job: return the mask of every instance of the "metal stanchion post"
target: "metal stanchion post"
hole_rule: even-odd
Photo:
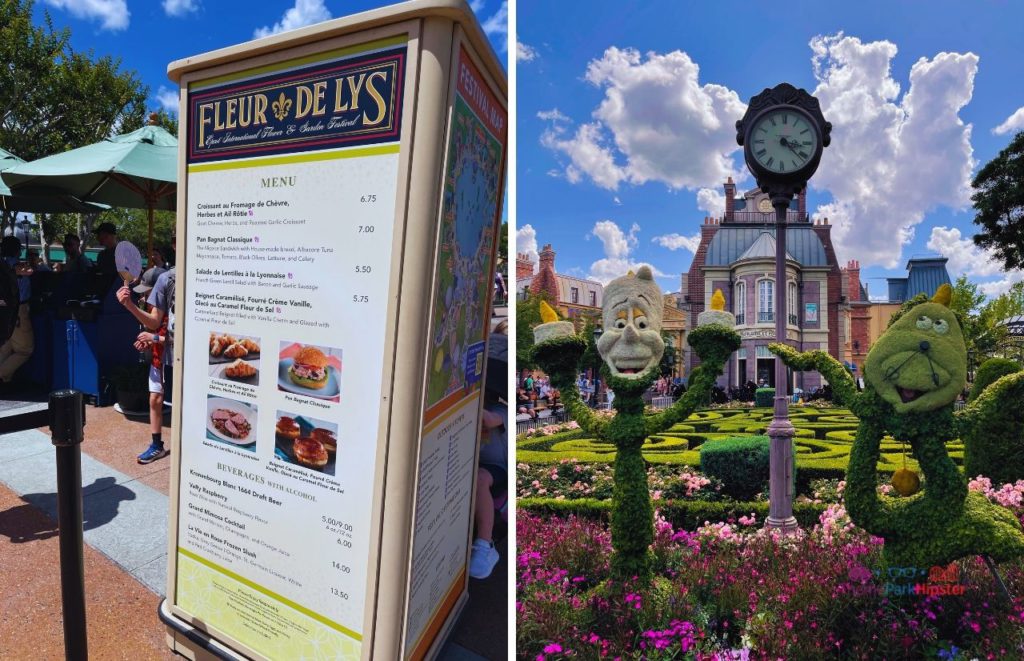
[[[52,442],[56,449],[58,514],[63,623],[64,627],[65,658],[70,661],[86,661],[88,657],[84,582],[81,447],[84,436],[84,402],[82,393],[74,390],[61,390],[50,393],[49,405]]]

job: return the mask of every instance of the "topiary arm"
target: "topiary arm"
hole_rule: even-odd
[[[532,350],[534,359],[549,378],[553,387],[559,390],[562,402],[572,419],[576,421],[585,432],[603,439],[608,420],[597,415],[581,399],[576,381],[576,377],[580,360],[586,350],[587,345],[586,340],[577,334],[550,339],[534,346]]]
[[[645,430],[648,435],[665,430],[689,417],[709,396],[730,355],[740,347],[740,337],[731,328],[717,324],[711,324],[697,328],[690,332],[688,340],[702,362],[690,375],[686,393],[670,407],[663,412],[647,417]]]
[[[836,402],[845,406],[851,406],[858,397],[855,383],[849,371],[839,362],[827,352],[820,350],[814,350],[806,352],[799,352],[788,345],[780,343],[773,343],[768,346],[770,351],[781,358],[786,365],[797,371],[817,371],[822,374],[832,387],[833,397]]]
[[[877,491],[877,466],[880,455],[880,445],[884,430],[881,416],[860,410],[856,412],[860,419],[856,436],[851,451],[846,477],[844,501],[847,512],[854,523],[877,536],[888,537],[899,527],[893,512],[881,499]]]

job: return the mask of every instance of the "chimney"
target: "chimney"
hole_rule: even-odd
[[[732,222],[734,218],[734,208],[736,187],[731,176],[730,176],[724,185],[725,203],[725,218],[727,222]]]
[[[517,253],[516,258],[516,279],[528,278],[532,276],[534,272],[534,264],[526,253]]]
[[[845,269],[848,282],[848,295],[850,301],[860,301],[860,291],[861,290],[859,276],[860,270],[858,261],[854,260],[849,260]]]
[[[549,268],[554,271],[555,252],[550,244],[545,244],[539,254],[539,269]]]

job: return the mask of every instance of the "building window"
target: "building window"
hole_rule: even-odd
[[[745,323],[745,311],[746,291],[745,293],[746,286],[744,282],[737,282],[734,287],[734,314],[736,319],[736,323],[741,325]]]
[[[579,289],[576,287],[572,287],[570,294],[570,302],[574,304],[579,304]]]
[[[791,325],[798,325],[797,294],[797,283],[790,281],[787,286],[787,309],[788,323]]]
[[[758,323],[770,323],[774,321],[774,281],[765,279],[758,282]]]
[[[593,307],[597,307],[597,303],[596,292],[591,290],[590,295],[590,306]]]

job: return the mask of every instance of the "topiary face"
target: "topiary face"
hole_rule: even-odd
[[[661,336],[661,329],[664,304],[659,286],[654,282],[651,270],[643,265],[635,275],[631,273],[614,280],[606,286],[604,293],[603,320],[603,332],[597,343],[598,351],[608,366],[612,375],[630,379],[640,378],[645,372],[658,364],[664,352],[664,342]]]
[[[966,349],[961,329],[953,312],[942,303],[926,302],[911,309],[890,327],[870,350],[864,366],[866,381],[899,413],[930,411],[946,406],[955,400],[966,384]]]

